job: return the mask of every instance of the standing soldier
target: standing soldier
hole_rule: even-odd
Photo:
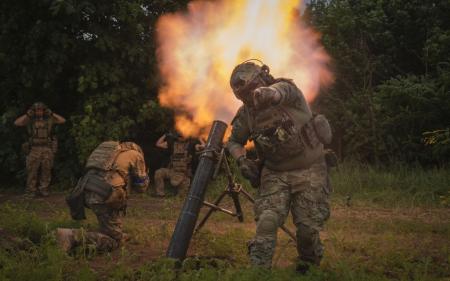
[[[323,246],[320,239],[319,233],[330,214],[328,199],[330,188],[328,180],[328,169],[324,157],[323,143],[331,142],[331,132],[328,122],[322,114],[314,117],[302,93],[292,80],[281,78],[275,79],[270,75],[268,66],[247,61],[236,66],[231,74],[230,85],[237,98],[243,102],[243,106],[239,109],[232,123],[232,132],[227,145],[228,150],[237,161],[241,172],[255,187],[259,187],[255,205],[256,235],[248,244],[250,257],[252,265],[270,268],[276,244],[278,227],[283,225],[290,210],[296,227],[297,245],[299,260],[297,270],[303,273],[307,271],[310,264],[319,265],[323,254]],[[253,161],[247,158],[244,146],[248,140],[253,140],[260,161]],[[262,163],[259,167],[256,163]]]
[[[57,149],[57,140],[52,131],[54,124],[63,124],[66,120],[61,116],[52,112],[43,102],[35,102],[32,106],[25,114],[16,119],[14,123],[17,126],[27,126],[29,138],[27,142],[23,144],[23,149],[26,154],[27,184],[26,191],[26,195],[31,197],[39,195],[45,196],[49,195],[48,187],[51,181],[51,171],[53,164],[54,155]]]
[[[120,215],[125,213],[127,205],[127,199],[132,187],[139,192],[146,192],[149,182],[143,153],[140,147],[132,142],[122,142],[108,141],[102,143],[92,152],[87,161],[85,174],[79,181],[77,185],[66,199],[70,209],[72,218],[78,220],[85,219],[84,206],[89,208],[96,214],[99,225],[99,232],[87,232],[83,234],[82,230],[57,228],[57,241],[61,248],[67,252],[84,241],[94,246],[98,251],[111,251],[119,247],[121,243],[127,240],[127,235],[123,233]]]
[[[195,152],[202,149],[203,145],[200,141],[189,138],[183,138],[178,132],[171,132],[160,137],[156,144],[157,147],[171,151],[171,156],[169,166],[168,168],[161,168],[155,171],[155,187],[156,195],[160,197],[165,197],[164,186],[164,182],[166,179],[170,180],[171,186],[175,187],[179,190],[186,191],[189,189],[191,176],[192,176],[192,161],[195,156]]]

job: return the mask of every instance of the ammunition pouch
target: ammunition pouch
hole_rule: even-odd
[[[72,219],[77,220],[81,220],[86,219],[85,213],[84,194],[84,189],[86,182],[86,177],[81,177],[83,178],[80,178],[77,184],[66,197],[65,200],[69,207]]]
[[[98,195],[105,201],[110,197],[113,192],[113,187],[105,181],[105,180],[101,174],[104,174],[102,173],[98,174],[94,172],[89,171],[87,175],[84,177],[86,177],[85,190],[95,193]]]
[[[322,144],[330,144],[332,140],[332,132],[331,127],[327,119],[324,115],[319,114],[319,115],[314,116],[313,119],[312,123],[314,127],[315,132],[318,138]]]
[[[39,138],[33,137],[31,140],[31,145],[34,146],[51,146],[52,144],[52,140],[48,138]]]

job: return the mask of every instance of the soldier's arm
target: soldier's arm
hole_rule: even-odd
[[[241,157],[246,155],[245,145],[250,137],[250,130],[248,126],[248,122],[247,117],[244,111],[243,106],[238,112],[236,116],[232,122],[232,131],[227,143],[227,148],[230,153],[233,157],[233,158],[237,160]]]
[[[281,104],[291,106],[299,106],[303,107],[307,105],[306,104],[305,98],[303,94],[299,88],[292,82],[285,81],[281,81],[269,86],[274,89],[279,93],[279,97],[278,104]]]
[[[31,119],[30,118],[27,114],[25,114],[19,117],[14,121],[14,125],[17,126],[25,126],[29,123]]]
[[[163,149],[168,149],[168,143],[166,139],[166,135],[165,134],[159,138],[156,143],[156,146]]]
[[[66,119],[60,115],[55,113],[52,113],[52,117],[55,124],[64,124],[66,121]]]
[[[132,165],[132,170],[131,168],[132,175],[131,177],[133,182],[132,183],[135,190],[142,193],[146,191],[148,188],[149,182],[148,171],[147,171],[145,163],[144,158],[141,154],[137,154],[136,159]]]
[[[204,141],[201,137],[198,141],[199,142],[195,144],[195,151],[199,151],[204,149],[206,144],[205,139]]]

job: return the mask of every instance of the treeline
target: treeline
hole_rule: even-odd
[[[430,165],[442,165],[450,161],[450,1],[444,0],[423,1],[419,0],[313,0],[307,11],[309,23],[322,33],[322,41],[333,60],[333,66],[336,77],[335,85],[323,93],[315,106],[330,117],[335,129],[335,140],[334,147],[341,156],[353,156],[365,161],[380,163],[397,161]]]
[[[55,175],[58,182],[74,181],[81,169],[81,162],[99,142],[108,139],[135,139],[148,153],[147,159],[151,167],[156,166],[158,156],[152,147],[156,139],[174,124],[171,111],[160,107],[155,96],[160,85],[156,64],[154,35],[156,19],[163,13],[185,9],[188,1],[156,0],[59,0],[21,1],[5,0],[0,2],[0,139],[0,178],[4,183],[17,181],[23,174],[24,163],[19,147],[25,140],[25,131],[14,127],[12,122],[35,101],[42,100],[56,112],[66,117],[69,121],[57,131],[60,143]],[[333,59],[332,66],[336,76],[336,84],[324,91],[314,106],[329,117],[336,133],[333,145],[341,157],[356,157],[363,161],[377,162],[394,161],[412,162],[429,165],[444,164],[450,159],[449,128],[450,104],[450,2],[443,0],[418,1],[358,0],[322,0],[311,2],[305,14],[306,20],[323,34],[322,41]]]
[[[172,114],[159,106],[156,98],[159,82],[155,55],[154,28],[157,18],[164,13],[184,9],[188,1],[156,0],[81,0],[25,0],[21,1],[5,0],[0,3],[0,108],[1,118],[0,137],[2,141],[0,148],[0,178],[4,183],[22,178],[24,165],[19,146],[26,140],[26,132],[13,126],[14,119],[25,112],[35,101],[43,101],[55,112],[67,118],[68,122],[58,129],[59,148],[55,168],[56,181],[74,181],[81,169],[81,163],[99,142],[109,139],[135,139],[147,150],[152,150],[156,140],[173,122]],[[148,157],[149,165],[156,165],[155,157]],[[157,151],[150,151],[149,155],[158,157]]]

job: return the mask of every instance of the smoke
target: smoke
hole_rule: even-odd
[[[233,94],[229,85],[229,77],[234,67],[243,61],[252,58],[260,59],[269,66],[274,77],[284,77],[293,79],[305,95],[308,101],[312,101],[317,95],[321,86],[329,84],[333,79],[332,75],[327,66],[329,58],[320,43],[320,34],[301,23],[298,9],[301,5],[300,1],[286,0],[282,1],[272,0],[221,0],[217,1],[194,1],[189,4],[187,12],[163,15],[157,22],[157,39],[158,45],[157,54],[160,72],[164,83],[159,92],[160,103],[175,110],[177,128],[185,135],[202,135],[215,118],[229,123],[241,104]]]

